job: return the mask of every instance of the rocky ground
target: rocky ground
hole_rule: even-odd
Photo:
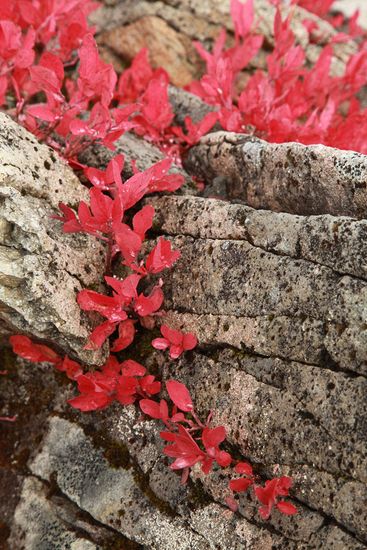
[[[215,408],[215,420],[227,427],[231,452],[248,458],[263,479],[275,472],[295,478],[292,498],[299,510],[298,516],[286,517],[274,512],[270,520],[262,521],[251,497],[241,497],[239,513],[233,513],[224,505],[228,480],[222,472],[206,477],[196,468],[184,487],[163,456],[158,424],[143,419],[135,407],[112,406],[101,412],[80,414],[65,403],[74,391],[63,375],[46,365],[33,365],[15,358],[5,344],[8,335],[22,330],[91,365],[102,364],[106,349],[97,355],[83,350],[86,335],[97,320],[81,313],[74,300],[81,287],[99,289],[105,258],[103,248],[90,238],[61,234],[61,224],[50,218],[60,200],[75,206],[86,192],[67,165],[4,115],[0,118],[0,330],[3,340],[0,365],[9,374],[1,377],[1,415],[17,415],[16,422],[1,425],[0,470],[1,548],[8,550],[100,550],[119,549],[186,550],[360,550],[367,549],[367,424],[366,420],[367,374],[367,222],[365,218],[367,170],[365,156],[321,146],[273,145],[242,135],[214,133],[190,151],[182,171],[187,181],[182,194],[146,199],[156,210],[155,236],[165,234],[179,246],[183,257],[166,281],[165,295],[170,325],[197,332],[200,346],[175,363],[150,348],[151,335],[142,338],[131,354],[159,377],[173,376],[187,384],[202,417]],[[146,25],[143,17],[155,17],[187,44],[182,36],[205,33],[223,23],[218,0],[209,17],[207,3],[188,2],[177,21],[179,2],[125,2],[107,2],[98,16],[104,26],[99,35],[107,56],[116,56],[107,33],[121,26],[128,35],[132,25]],[[135,157],[141,170],[162,157],[157,148],[128,134],[117,144],[128,160]],[[179,121],[188,113],[202,113],[202,105],[189,95],[172,87],[171,100]],[[102,167],[111,153],[96,147],[85,154],[89,163]],[[205,177],[207,186],[201,196],[189,180],[191,175]],[[343,63],[342,47],[335,63]],[[198,22],[193,28],[193,9]]]

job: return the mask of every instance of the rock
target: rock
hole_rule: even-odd
[[[102,550],[103,547],[95,544],[86,538],[82,538],[75,533],[75,528],[72,524],[68,529],[65,525],[62,518],[58,517],[57,509],[49,500],[46,488],[41,482],[34,478],[28,477],[24,483],[20,503],[17,508],[14,518],[13,533],[10,537],[9,542],[12,548],[16,548],[20,550],[41,550],[62,549],[66,548],[72,550]]]
[[[170,85],[168,91],[169,99],[175,115],[175,124],[182,126],[184,125],[184,119],[188,116],[190,116],[193,122],[197,123],[203,119],[205,115],[214,110],[214,107],[211,106],[202,101],[199,97],[184,90]]]
[[[23,333],[34,336],[87,363],[101,363],[103,353],[85,351],[83,347],[92,328],[90,319],[80,312],[76,299],[78,291],[85,287],[100,287],[104,268],[104,248],[93,238],[88,236],[63,234],[60,222],[50,219],[52,215],[61,214],[57,208],[59,201],[76,206],[80,200],[88,200],[87,191],[80,183],[69,167],[48,147],[39,143],[34,137],[4,114],[0,115],[0,331],[4,335]]]
[[[272,144],[249,135],[224,132],[217,132],[205,136],[200,143],[191,149],[184,165],[188,172],[203,178],[208,183],[219,177],[225,179],[228,198],[243,202],[257,209],[265,208],[274,211],[305,215],[324,214],[362,218],[366,216],[367,200],[367,157],[360,153],[340,150],[322,145],[313,145],[307,146],[297,143]]]
[[[301,216],[255,209],[242,204],[234,204],[227,201],[194,197],[165,196],[149,198],[149,204],[153,205],[156,211],[156,219],[161,231],[169,235],[184,235],[196,238],[223,239],[246,241],[258,248],[282,256],[305,260],[332,268],[339,273],[367,280],[367,264],[364,258],[367,256],[367,219],[357,220],[347,217],[326,215],[314,216]],[[351,255],[350,250],[355,251]]]
[[[183,550],[195,547],[199,550],[210,548],[205,538],[186,527],[181,518],[173,517],[159,510],[144,494],[135,480],[133,468],[112,468],[103,457],[102,452],[94,448],[92,440],[86,436],[80,427],[60,418],[52,418],[50,422],[50,429],[41,451],[30,466],[32,471],[38,476],[47,480],[56,472],[57,485],[65,495],[99,522],[110,526],[130,539],[153,549],[162,550],[171,548]]]
[[[273,354],[285,358],[367,375],[367,337],[366,326],[367,282],[348,276],[341,276],[329,268],[305,261],[279,256],[254,247],[245,241],[229,240],[194,239],[186,237],[178,237],[173,240],[174,247],[180,249],[184,260],[180,262],[174,272],[166,277],[166,307],[191,316],[190,326],[196,325],[199,336],[207,343],[213,334],[218,334],[218,341],[266,355]]]
[[[168,72],[172,84],[179,86],[189,85],[202,66],[200,59],[189,38],[179,33],[160,17],[147,15],[123,27],[117,27],[99,36],[99,42],[111,49],[114,54],[120,56],[126,61],[131,61],[139,52],[144,47],[148,48],[150,63],[155,68],[163,67]]]

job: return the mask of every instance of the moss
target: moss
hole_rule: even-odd
[[[102,450],[103,455],[111,467],[117,468],[130,469],[135,482],[142,492],[152,504],[156,508],[164,514],[170,517],[175,517],[176,513],[167,502],[161,499],[154,493],[149,484],[149,473],[144,473],[135,459],[131,456],[127,446],[123,443],[99,431],[95,431],[95,423],[91,423],[82,426],[85,433],[93,442],[96,447]],[[120,510],[120,515],[123,515],[124,511]]]
[[[177,515],[176,511],[165,501],[157,496],[151,488],[149,484],[149,473],[144,473],[139,466],[135,463],[133,471],[133,476],[135,482],[143,493],[153,506],[153,507],[157,509],[162,513],[170,517],[176,517]]]
[[[199,508],[203,508],[207,506],[213,502],[213,500],[207,492],[206,492],[202,483],[199,479],[195,481],[189,481],[189,494],[188,498],[189,508],[193,511]]]
[[[130,469],[132,465],[130,453],[126,445],[120,441],[108,436],[106,433],[100,431],[96,431],[94,423],[90,423],[86,424],[83,424],[83,430],[88,437],[93,441],[95,447],[101,449],[104,457],[111,467],[117,468]]]

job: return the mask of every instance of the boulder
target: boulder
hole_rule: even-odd
[[[95,239],[85,235],[63,234],[61,223],[51,217],[60,214],[58,207],[59,201],[76,207],[81,200],[88,200],[88,192],[64,161],[51,149],[39,143],[35,137],[4,114],[0,113],[0,335],[5,336],[16,333],[25,333],[55,346],[86,363],[100,363],[103,358],[102,352],[91,352],[83,349],[92,327],[91,320],[81,312],[76,300],[77,293],[84,287],[101,287],[105,258],[104,247]]]

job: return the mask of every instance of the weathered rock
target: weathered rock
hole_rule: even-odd
[[[177,238],[172,242],[180,249],[185,260],[180,263],[174,273],[166,278],[166,303],[169,308],[189,315],[191,326],[196,325],[196,329],[203,342],[210,342],[215,333],[218,343],[224,343],[253,351],[262,355],[275,355],[284,358],[318,365],[322,367],[354,372],[367,375],[367,337],[366,326],[367,282],[347,276],[341,276],[328,268],[304,261],[278,256],[254,247],[243,241],[217,240],[195,240],[188,238]]]
[[[359,153],[340,150],[320,145],[307,146],[297,143],[272,144],[249,135],[224,132],[216,132],[204,137],[199,144],[191,149],[185,163],[185,168],[209,183],[216,178],[225,178],[228,198],[242,201],[253,207],[304,215],[319,214],[331,214],[337,216],[365,217],[367,210],[367,157]]]
[[[86,436],[81,428],[63,419],[53,418],[50,422],[50,430],[40,453],[31,465],[31,471],[43,479],[50,479],[53,473],[56,472],[57,485],[64,494],[99,522],[108,525],[129,538],[149,548],[162,550],[171,548],[184,549],[209,549],[211,546],[205,538],[186,526],[180,516],[161,511],[148,499],[139,486],[133,468],[112,468],[103,457],[102,452],[94,448],[92,440]]]
[[[9,542],[12,548],[16,548],[20,550],[47,550],[52,548],[59,549],[67,548],[71,550],[102,550],[102,546],[97,546],[91,541],[76,534],[75,529],[75,525],[70,525],[68,530],[62,518],[58,517],[58,510],[52,503],[48,497],[47,489],[41,482],[34,478],[30,477],[24,481],[20,504],[18,506],[14,518],[13,533],[10,537]]]
[[[189,38],[179,33],[171,27],[160,17],[147,15],[124,27],[118,27],[101,35],[99,41],[125,60],[132,60],[143,47],[147,47],[149,51],[150,62],[155,67],[164,67],[170,75],[171,82],[177,86],[184,86],[189,84],[202,65],[194,48]]]
[[[234,204],[227,201],[194,197],[163,196],[149,199],[149,203],[153,205],[156,211],[156,217],[161,231],[169,235],[184,235],[196,238],[217,239],[227,239],[245,241],[256,247],[277,255],[306,260],[324,266],[330,267],[336,272],[367,280],[367,220],[357,220],[346,217],[326,215],[314,216],[301,216],[255,209],[241,204]]]
[[[88,352],[82,349],[91,330],[91,320],[82,314],[76,300],[77,293],[84,287],[100,286],[104,267],[104,249],[96,240],[84,235],[67,235],[62,233],[61,224],[50,217],[59,213],[57,206],[59,201],[75,206],[82,200],[88,198],[87,192],[68,166],[48,147],[39,143],[33,136],[0,112],[0,332],[4,335],[15,333],[26,333],[56,345],[64,351],[88,363],[99,363],[102,357],[101,352]]]
[[[193,122],[196,123],[202,120],[206,114],[214,110],[214,108],[204,102],[197,96],[188,92],[183,89],[172,86],[169,86],[168,91],[169,100],[172,106],[175,116],[175,123],[183,127],[185,117],[190,116]]]
[[[228,477],[225,470],[205,477],[196,469],[188,486],[180,487],[179,478],[167,466],[163,457],[158,423],[141,421],[139,412],[132,407],[114,406],[100,413],[82,414],[70,411],[66,403],[72,391],[62,392],[46,401],[44,396],[37,401],[39,419],[43,415],[42,423],[29,423],[28,438],[37,441],[23,471],[23,487],[11,527],[10,550],[16,546],[23,532],[29,550],[56,548],[74,535],[80,549],[107,548],[106,538],[99,539],[105,528],[123,548],[126,541],[135,548],[178,548],[260,550],[273,548],[279,550],[365,550],[367,546],[358,540],[365,539],[365,469],[359,461],[363,455],[363,388],[359,379],[303,364],[224,350],[220,352],[194,353],[178,362],[168,364],[158,352],[145,363],[158,374],[183,380],[189,387],[200,415],[205,417],[210,407],[216,411],[214,421],[226,425],[232,449],[253,461],[258,475],[271,475],[274,468],[280,473],[293,475],[299,514],[294,518],[282,517],[276,511],[266,523],[259,519],[255,503],[250,499],[240,497],[240,514],[234,514],[224,507]],[[25,364],[8,381],[21,396],[29,387],[27,376],[36,384],[51,388],[52,368],[33,367],[33,374]],[[20,428],[30,413],[21,411]],[[27,401],[32,409],[32,391]],[[12,468],[24,465],[16,460]]]

